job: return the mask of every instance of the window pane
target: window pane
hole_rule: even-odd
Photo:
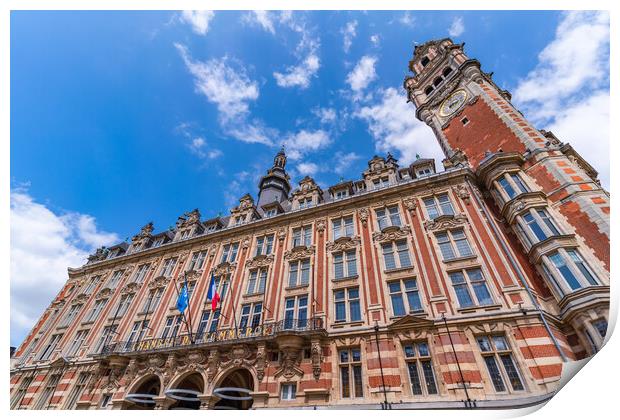
[[[512,199],[516,196],[516,193],[512,186],[503,176],[497,181],[504,190],[508,196],[508,197]]]
[[[482,281],[483,282],[478,282],[472,283],[472,286],[476,295],[477,300],[480,305],[485,305],[492,304],[493,302],[486,285],[486,282]]]
[[[401,241],[397,243],[397,247],[399,256],[400,266],[403,267],[409,267],[412,265],[411,262],[409,252],[407,248],[407,242],[405,241]]]
[[[357,321],[361,320],[361,313],[359,300],[355,300],[350,302],[351,321]]]
[[[455,291],[460,307],[463,308],[467,307],[474,306],[474,303],[468,290],[466,285],[456,285],[454,287]]]
[[[441,243],[439,244],[442,255],[444,260],[448,260],[456,257],[454,251],[450,242],[444,242],[446,243]]]
[[[420,362],[425,379],[426,387],[428,394],[437,394],[437,389],[431,362],[430,360],[424,360]]]
[[[355,396],[356,398],[363,397],[362,371],[362,367],[359,365],[355,365],[351,368],[353,368],[353,378],[354,382]]]
[[[408,368],[412,389],[412,393],[415,395],[422,395],[422,390],[419,376],[417,368],[417,362],[408,362]]]
[[[428,344],[424,342],[422,343],[418,343],[417,348],[418,346],[418,352],[420,356],[429,356],[429,353]]]
[[[521,179],[517,174],[511,174],[512,179],[520,190],[522,191],[520,192],[527,192],[528,190],[527,188]]]
[[[437,206],[434,198],[427,198],[429,199],[424,199],[425,206],[430,219],[434,219],[439,216],[439,214]]]
[[[519,391],[525,389],[520,378],[517,370],[512,359],[511,355],[505,354],[500,356],[502,362],[510,383],[514,391]]]
[[[454,212],[451,203],[447,194],[443,194],[437,197],[441,208],[441,211],[442,215],[454,215]]]
[[[504,392],[506,389],[498,367],[494,356],[485,356],[484,359],[487,366],[488,370],[490,376],[496,391],[499,392]]]
[[[356,256],[355,251],[349,251],[346,253],[347,259],[347,276],[353,276],[357,275],[356,262]]]
[[[403,299],[401,294],[399,293],[391,295],[392,304],[394,315],[395,316],[401,316],[405,315],[406,311],[404,305]]]
[[[402,348],[404,349],[405,357],[409,358],[410,357],[415,357],[415,353],[414,346],[412,345],[406,345]]]
[[[575,263],[580,271],[591,285],[598,285],[598,283],[579,255],[576,250],[566,250],[567,253]]]
[[[491,347],[490,343],[487,337],[478,337],[477,340],[478,343],[481,350],[481,351],[485,352],[493,350],[491,348]]]
[[[337,302],[335,307],[336,313],[336,321],[345,321],[346,319],[346,310],[345,303],[343,302]]]
[[[572,290],[576,290],[582,287],[580,283],[579,283],[577,279],[566,264],[564,260],[560,254],[557,252],[548,256],[551,261],[562,275],[566,282],[568,283]]]
[[[501,351],[505,350],[509,350],[508,344],[507,343],[504,337],[500,336],[495,336],[493,337],[492,337],[494,345],[496,350]]]
[[[343,398],[349,398],[351,395],[350,391],[349,376],[349,367],[347,366],[342,366],[340,369],[341,373],[342,395]]]
[[[410,311],[417,311],[422,309],[422,307],[418,291],[408,291],[407,293],[407,297]]]
[[[383,252],[384,256],[385,266],[387,270],[394,269],[396,268],[396,264],[392,248],[392,244],[388,244],[384,244],[383,247]]]

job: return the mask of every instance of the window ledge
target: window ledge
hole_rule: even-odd
[[[401,319],[408,315],[419,316],[426,316],[427,314],[427,312],[423,310],[414,310],[416,311],[411,311],[405,315],[395,316],[390,317],[389,319],[393,321]]]
[[[291,291],[305,289],[310,285],[308,284],[300,284],[302,285],[289,286],[285,287],[285,291]]]
[[[345,321],[339,322],[337,321],[331,324],[330,327],[333,328],[354,327],[362,326],[364,323],[363,319],[359,321],[351,321],[347,322]]]
[[[242,298],[246,299],[247,298],[252,298],[264,295],[264,292],[258,292],[256,293],[251,293],[247,294],[247,293],[242,296]]]
[[[385,269],[384,272],[384,273],[388,274],[400,272],[404,271],[413,270],[414,266],[412,265],[408,266],[389,269]]]
[[[87,325],[92,324],[96,321],[95,320],[92,320],[88,321],[84,321],[80,324],[83,325]]]
[[[464,308],[457,308],[457,311],[461,313],[476,312],[474,311],[483,310],[488,311],[497,310],[502,308],[502,304],[497,304],[493,303],[495,304],[484,305],[480,305],[472,306]]]
[[[452,263],[464,261],[477,259],[478,256],[475,254],[470,254],[472,255],[456,257],[448,259],[442,259],[443,263]]]
[[[349,280],[355,280],[359,278],[359,276],[357,273],[356,275],[339,278],[334,278],[333,277],[332,282],[337,283],[341,282],[345,282]]]

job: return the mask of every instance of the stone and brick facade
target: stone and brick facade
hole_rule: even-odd
[[[573,150],[550,133],[536,129],[510,104],[510,94],[498,88],[477,62],[464,55],[463,46],[444,39],[416,47],[405,87],[420,119],[430,125],[446,155],[443,172],[436,172],[434,160],[420,159],[403,168],[392,156],[371,158],[361,179],[341,182],[324,191],[308,176],[291,192],[284,150],[276,155],[273,166],[261,180],[257,203],[246,193],[228,216],[204,220],[197,209],[180,216],[174,229],[156,233],[149,223],[130,241],[97,250],[82,267],[69,269],[67,282],[11,359],[11,408],[20,409],[328,408],[333,407],[381,408],[387,402],[391,408],[508,408],[532,405],[549,399],[558,387],[563,363],[592,355],[601,347],[606,331],[609,302],[609,195],[596,179],[596,171]],[[213,391],[224,386],[249,389],[251,401],[224,401]],[[179,291],[185,284],[191,292],[184,318],[175,307]],[[166,391],[173,389],[194,390],[198,401],[182,402]],[[212,277],[222,298],[215,311],[206,296]]]

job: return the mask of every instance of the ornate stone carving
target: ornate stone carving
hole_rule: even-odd
[[[140,289],[140,285],[138,283],[134,282],[130,282],[125,285],[121,290],[121,294],[124,294],[135,293]]]
[[[286,230],[284,228],[280,228],[277,233],[277,237],[279,241],[283,241],[286,237]]]
[[[112,291],[110,288],[106,287],[98,292],[95,297],[96,300],[110,297],[112,295]]]
[[[274,259],[273,255],[259,255],[247,261],[246,262],[246,267],[251,269],[270,266]]]
[[[414,212],[416,210],[417,204],[417,200],[413,197],[408,197],[403,199],[403,203],[406,209],[410,211],[410,212]]]
[[[520,200],[514,204],[514,207],[515,211],[519,212],[524,209],[526,205],[525,202],[526,201]]]
[[[411,233],[411,228],[405,225],[401,227],[397,226],[390,226],[385,228],[380,232],[373,232],[373,240],[380,242],[387,241],[392,241],[400,239],[405,238]]]
[[[219,349],[212,349],[209,354],[207,362],[207,379],[210,384],[217,373],[219,368],[220,358]]]
[[[251,240],[250,237],[245,237],[242,241],[242,247],[243,249],[247,249],[250,245]]]
[[[358,211],[359,218],[365,228],[367,226],[369,215],[368,209],[366,208],[360,208]]]
[[[311,345],[311,356],[313,371],[313,375],[316,380],[319,380],[321,372],[322,352],[322,348],[320,344],[320,339],[313,339]]]
[[[316,222],[315,221],[317,231],[322,235],[324,232],[326,228],[327,223],[326,219],[317,219]]]
[[[184,277],[183,278],[184,281],[186,276],[187,280],[188,281],[195,281],[199,279],[202,275],[203,271],[202,269],[198,270],[191,270],[186,272]]]
[[[218,265],[215,268],[214,272],[215,276],[224,276],[230,273],[234,272],[234,271],[236,267],[236,263],[223,262]]]
[[[296,260],[310,257],[314,255],[315,251],[315,246],[299,246],[285,252],[284,255],[284,259],[291,260]]]
[[[458,214],[454,216],[442,216],[438,217],[433,220],[428,220],[424,222],[424,226],[427,231],[433,231],[453,228],[462,226],[468,223],[467,217],[463,214]]]
[[[82,304],[83,304],[87,301],[88,297],[89,296],[83,293],[80,293],[79,295],[74,298],[71,302],[71,305]]]
[[[154,227],[152,222],[150,222],[141,228],[141,229],[139,233],[135,235],[132,239],[132,244],[135,244],[141,242],[145,239],[149,239],[152,235],[152,234]]]
[[[460,198],[464,200],[468,205],[470,201],[470,194],[466,186],[462,184],[459,184],[453,187],[453,189],[454,193]]]
[[[151,289],[155,289],[160,288],[168,286],[167,285],[170,281],[170,277],[168,277],[161,275],[163,276],[158,276],[150,280],[148,284],[148,288]]]
[[[256,358],[256,362],[255,366],[256,366],[257,377],[259,381],[262,381],[265,372],[266,362],[266,352],[264,343],[259,343],[257,349]]]
[[[361,242],[359,235],[352,238],[348,237],[343,237],[339,238],[332,242],[327,242],[326,247],[327,251],[333,252],[350,250],[351,249],[355,249]]]
[[[469,166],[468,158],[462,150],[457,148],[454,152],[450,157],[443,160],[444,167],[447,169],[454,167],[465,167]]]
[[[252,356],[252,352],[248,345],[242,344],[231,347],[229,351],[223,354],[219,366],[222,370],[232,366],[238,367],[245,366],[253,366],[255,362],[255,357]]]
[[[200,223],[200,217],[201,217],[199,209],[195,209],[190,212],[184,213],[184,215],[180,216],[176,222],[177,230],[187,228]]]
[[[87,264],[88,264],[106,259],[109,252],[109,251],[106,247],[102,246],[96,250],[94,254],[88,256],[87,260]]]
[[[276,378],[280,376],[284,376],[288,381],[295,375],[299,376],[303,376],[303,371],[299,367],[301,361],[300,354],[301,351],[299,349],[291,348],[286,348],[281,350],[280,368],[276,371],[274,375]]]

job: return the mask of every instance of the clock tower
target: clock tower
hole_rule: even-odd
[[[405,78],[404,85],[410,102],[414,103],[416,117],[431,127],[446,157],[443,162],[445,167],[468,166],[475,171],[480,183],[494,200],[503,216],[512,205],[541,207],[543,203],[565,221],[567,228],[589,247],[594,257],[601,261],[605,269],[609,271],[609,252],[610,214],[609,193],[601,187],[596,170],[576,152],[570,144],[562,142],[551,132],[534,127],[511,102],[511,94],[494,83],[491,73],[482,72],[480,61],[465,56],[463,44],[455,44],[448,38],[430,41],[415,47],[409,70],[414,74]],[[541,200],[536,204],[535,192]]]

